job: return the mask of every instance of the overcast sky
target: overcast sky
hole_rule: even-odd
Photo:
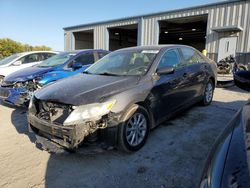
[[[170,10],[217,2],[222,0],[141,0],[94,0],[90,1],[78,0],[0,0],[0,38],[8,37],[14,40],[32,45],[45,45],[51,47],[55,50],[63,50],[64,46],[63,27],[71,26],[75,25],[120,18],[138,15]]]

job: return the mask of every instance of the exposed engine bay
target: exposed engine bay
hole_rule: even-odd
[[[98,130],[107,128],[108,126],[112,124],[112,115],[110,114],[103,116],[100,120],[94,121],[96,120],[90,120],[83,122],[80,124],[70,125],[68,126],[63,124],[64,122],[73,110],[72,106],[48,101],[43,101],[33,98],[29,107],[30,112],[28,117],[29,121],[29,126],[30,130],[51,140],[61,145],[67,149],[72,150],[76,149],[85,139],[87,137],[94,133]]]

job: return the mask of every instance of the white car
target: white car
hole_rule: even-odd
[[[3,79],[8,75],[14,72],[24,68],[30,67],[32,66],[40,63],[46,59],[47,59],[58,53],[59,52],[45,51],[32,51],[30,52],[26,52],[14,54],[1,60],[0,61],[0,83],[2,83]]]

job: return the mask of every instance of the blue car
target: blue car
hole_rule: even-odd
[[[50,58],[35,66],[23,69],[6,76],[0,87],[0,99],[9,104],[18,106],[27,105],[31,96],[32,96],[34,91],[40,88],[49,83],[54,82],[60,79],[75,75],[82,72],[92,64],[110,52],[103,50],[80,50],[82,51],[63,52],[56,55]]]

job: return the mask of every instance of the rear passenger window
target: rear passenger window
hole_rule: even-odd
[[[181,48],[181,50],[184,60],[186,64],[190,64],[199,63],[201,60],[200,56],[199,56],[195,50],[188,48]]]
[[[203,56],[198,53],[197,52],[198,60],[201,64],[202,63],[207,62],[207,61]]]
[[[48,53],[41,53],[41,61],[45,60],[55,55],[56,54]]]
[[[21,64],[33,63],[31,62],[36,62],[40,61],[40,59],[39,54],[29,54],[31,55],[27,55],[20,59],[20,61],[23,63]]]
[[[178,55],[176,51],[177,50],[170,50],[166,52],[162,57],[158,66],[158,69],[163,68],[168,66],[172,66],[176,68],[179,64],[180,63]]]

